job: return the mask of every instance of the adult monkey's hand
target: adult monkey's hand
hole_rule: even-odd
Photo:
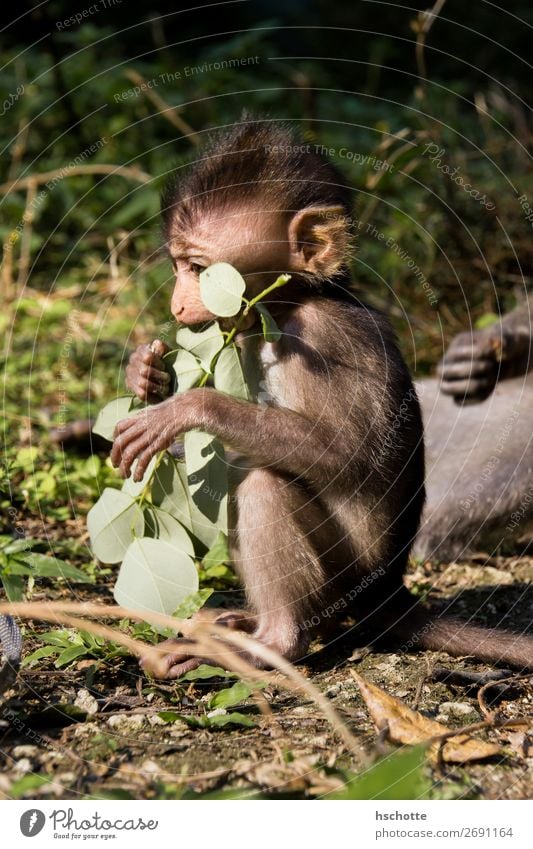
[[[462,333],[456,336],[438,367],[437,372],[441,379],[441,390],[446,394],[452,395],[457,400],[483,401],[492,393],[501,374],[501,367],[512,360],[521,352],[522,346],[517,344],[516,333],[499,322],[488,328]]]

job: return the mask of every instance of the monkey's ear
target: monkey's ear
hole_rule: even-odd
[[[295,213],[289,224],[288,237],[292,262],[295,269],[310,273],[325,278],[334,276],[343,266],[346,258],[350,235],[350,229],[345,209],[341,206],[307,207]]]

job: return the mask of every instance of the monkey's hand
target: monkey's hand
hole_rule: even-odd
[[[178,435],[191,427],[188,414],[190,406],[189,401],[190,392],[179,396],[174,396],[150,408],[142,409],[135,415],[122,420],[115,426],[113,447],[110,455],[113,466],[118,467],[122,477],[128,477],[134,460],[138,460],[134,475],[134,481],[140,481],[152,457],[171,446]]]
[[[466,400],[481,401],[488,397],[494,389],[499,376],[499,365],[513,358],[515,348],[513,335],[497,324],[492,327],[481,330],[459,334],[453,341],[438,367],[437,372],[441,379],[441,390],[446,394],[453,395],[456,401]]]
[[[140,400],[152,403],[157,403],[168,397],[171,391],[171,376],[165,369],[165,365],[162,358],[170,349],[166,344],[159,340],[155,340],[151,345],[141,345],[131,354],[126,370],[126,385]]]

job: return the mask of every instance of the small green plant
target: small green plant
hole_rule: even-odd
[[[76,660],[89,659],[108,661],[117,656],[124,656],[129,653],[124,647],[111,643],[103,638],[91,633],[69,629],[58,629],[39,635],[39,639],[45,644],[25,658],[22,665],[31,667],[43,658],[56,657],[54,667],[59,668],[64,667]]]
[[[53,557],[32,551],[33,546],[40,545],[39,541],[25,538],[15,539],[7,535],[0,535],[0,579],[8,599],[13,602],[21,600],[27,587],[32,585],[35,578],[60,578],[77,582],[90,582],[91,578],[82,571],[68,563]]]
[[[228,490],[227,469],[223,445],[210,434],[192,430],[184,435],[184,461],[178,460],[168,451],[163,451],[152,459],[141,481],[125,480],[121,492],[107,487],[88,515],[88,527],[94,554],[105,563],[122,563],[113,594],[117,603],[133,609],[173,614],[187,598],[198,596],[199,576],[194,557],[202,550],[209,549],[203,562],[204,572],[212,577],[225,578],[220,572],[227,560],[227,510]],[[217,390],[248,401],[254,395],[244,372],[236,337],[252,308],[259,312],[263,336],[269,342],[279,340],[281,333],[272,316],[261,301],[271,292],[287,283],[289,276],[284,274],[258,295],[249,300],[244,296],[245,281],[237,270],[227,263],[216,263],[200,273],[200,293],[205,306],[216,316],[234,319],[231,329],[223,332],[217,320],[197,332],[181,326],[176,333],[177,348],[165,356],[176,377],[178,394],[211,382]],[[117,422],[129,415],[143,415],[138,401],[131,396],[123,396],[114,400],[100,412],[93,431],[111,440]]]
[[[415,746],[399,751],[394,751],[377,761],[368,769],[356,775],[347,772],[343,775],[347,783],[342,790],[328,797],[329,799],[360,800],[380,800],[425,799],[429,798],[431,783],[427,773],[426,750],[424,746]]]

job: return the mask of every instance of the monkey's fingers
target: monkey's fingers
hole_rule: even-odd
[[[140,378],[151,381],[160,387],[168,387],[170,383],[171,379],[170,375],[165,371],[163,371],[154,366],[142,365],[139,370],[139,374]]]
[[[125,442],[118,440],[115,442],[112,450],[111,459],[113,465],[118,468],[120,475],[124,478],[129,477],[133,462],[142,455],[146,448],[146,437],[143,435],[135,441],[129,441]],[[134,480],[139,481],[142,477],[142,472],[139,477],[135,473]],[[137,473],[139,464],[137,464],[136,473]]]
[[[132,388],[132,389],[137,397],[144,401],[148,401],[150,403],[157,403],[167,398],[170,393],[170,386],[169,382],[164,385],[145,378],[140,377]]]
[[[493,391],[496,381],[487,379],[480,378],[478,379],[470,379],[449,381],[443,381],[440,385],[440,389],[444,394],[451,395],[458,401],[464,399],[468,399],[482,401]]]
[[[137,462],[133,478],[134,482],[139,482],[143,477],[146,470],[152,458],[161,451],[168,447],[168,442],[162,439],[158,440],[153,440],[136,455]],[[128,467],[128,474],[131,468],[131,462]]]
[[[482,359],[450,361],[446,358],[437,365],[437,374],[444,380],[448,380],[452,381],[458,379],[462,380],[472,378],[487,376],[491,376],[496,373],[496,364],[493,360],[487,359]]]
[[[155,339],[149,347],[154,354],[161,358],[170,351],[170,347],[160,339]]]
[[[160,679],[175,679],[200,665],[200,664],[208,661],[190,655],[190,646],[194,643],[189,639],[172,639],[166,640],[160,644],[159,648],[163,649],[167,647],[171,650],[168,653],[160,654],[156,660],[149,661],[147,657],[141,657],[139,661],[139,665],[148,675]]]

